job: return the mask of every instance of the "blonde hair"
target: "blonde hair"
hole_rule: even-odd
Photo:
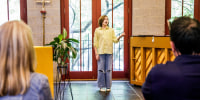
[[[23,22],[21,21],[9,21],[1,26],[0,29],[0,96],[24,94],[28,89],[30,85],[30,72],[34,72],[33,67],[34,66],[36,62],[35,57],[35,52],[33,46],[32,36],[32,32],[29,26]]]

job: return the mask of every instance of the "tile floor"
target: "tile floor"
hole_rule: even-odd
[[[132,85],[127,81],[113,81],[112,83],[112,87],[110,92],[100,92],[98,87],[97,86],[97,81],[71,81],[71,87],[73,96],[73,100],[143,100],[143,97],[141,92],[141,88],[140,86],[136,86]],[[66,84],[64,88],[64,84],[63,81],[60,85],[60,90],[62,90],[65,92],[60,92],[60,93],[57,97],[56,94],[56,83],[55,86],[55,100],[72,100],[72,98],[68,82],[67,81],[67,86]],[[59,86],[57,83],[57,90]]]

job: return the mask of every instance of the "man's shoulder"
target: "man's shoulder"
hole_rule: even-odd
[[[180,66],[173,62],[168,62],[165,64],[158,64],[153,67],[150,72],[150,76],[154,78],[154,79],[158,79],[167,78],[165,77],[171,78],[180,77],[182,75],[180,70]]]
[[[155,65],[152,69],[152,72],[161,74],[162,73],[169,71],[175,71],[174,68],[175,70],[177,66],[176,63],[172,62],[168,62],[165,64],[159,64]]]

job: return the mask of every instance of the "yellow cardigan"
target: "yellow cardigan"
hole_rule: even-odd
[[[101,27],[97,27],[99,28],[96,28],[94,35],[94,39],[93,46],[97,48],[98,55],[99,54],[112,54],[113,52],[113,42],[116,43],[120,42],[119,41],[115,35],[114,29],[112,28],[107,27],[104,29]]]

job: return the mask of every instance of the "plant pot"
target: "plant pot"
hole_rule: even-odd
[[[64,66],[59,66],[58,64],[57,68],[57,72],[58,76],[59,80],[58,78],[59,81],[63,80],[63,81],[67,78],[68,70],[67,72],[68,68],[68,65]]]

